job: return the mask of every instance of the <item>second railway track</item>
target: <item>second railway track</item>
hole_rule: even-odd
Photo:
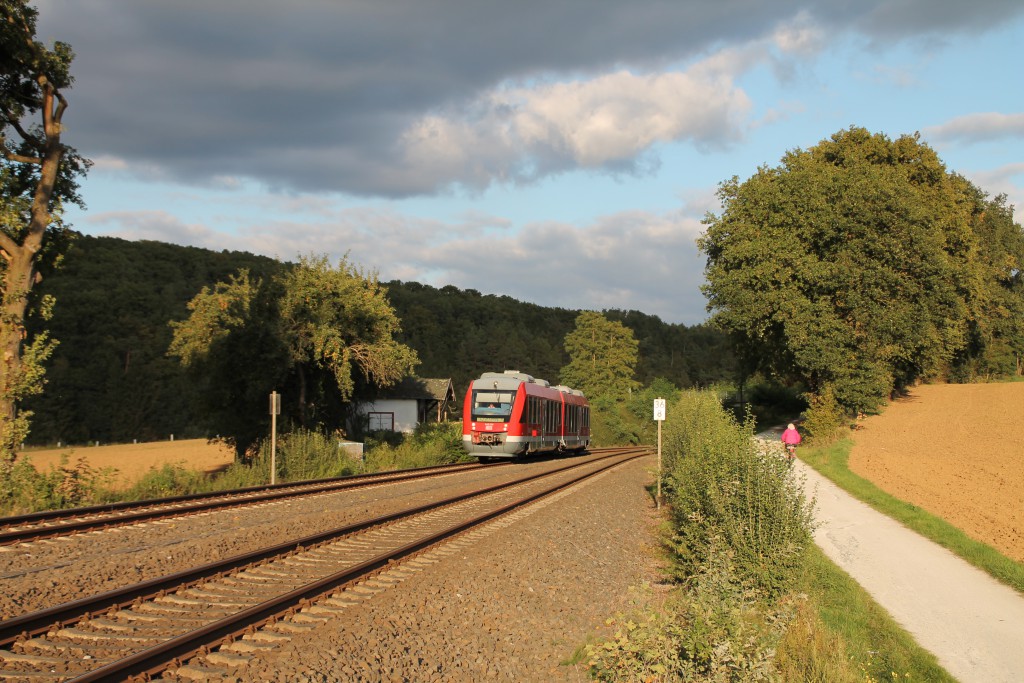
[[[488,465],[468,463],[318,480],[254,487],[238,490],[199,494],[27,514],[14,517],[0,518],[0,546],[85,533],[102,529],[190,515],[281,500],[289,498],[327,493],[391,482],[433,477],[474,470]]]
[[[404,512],[348,526],[121,589],[12,619],[0,624],[1,657],[4,661],[0,677],[30,680],[119,680],[132,675],[153,675],[194,652],[246,637],[252,649],[255,629],[290,612],[298,619],[317,620],[316,610],[330,609],[330,600],[344,600],[343,587],[473,527],[639,454],[610,456],[611,466],[590,460]],[[314,607],[310,601],[328,601],[327,607]]]

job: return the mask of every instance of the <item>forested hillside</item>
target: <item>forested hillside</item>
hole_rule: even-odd
[[[51,294],[57,299],[53,319],[45,324],[33,319],[31,330],[48,329],[60,343],[48,367],[46,392],[29,403],[33,416],[30,443],[126,442],[141,440],[208,436],[199,425],[197,389],[177,361],[166,354],[172,336],[168,321],[185,319],[188,301],[201,290],[246,267],[254,277],[266,277],[286,266],[281,262],[247,253],[207,250],[149,241],[134,242],[113,238],[78,235],[60,270],[48,276],[38,287],[38,295]],[[424,377],[452,377],[459,395],[472,377],[489,370],[518,369],[555,382],[560,368],[567,363],[562,341],[572,328],[578,311],[545,307],[449,286],[440,289],[416,283],[395,281],[386,283],[390,299],[403,325],[400,340],[417,351],[422,362],[416,373]],[[656,317],[633,311],[608,311],[606,316],[631,328],[640,344],[636,379],[644,384],[660,376],[683,388],[733,377],[733,362],[723,335],[709,328],[667,324]],[[239,407],[264,412],[266,405]]]

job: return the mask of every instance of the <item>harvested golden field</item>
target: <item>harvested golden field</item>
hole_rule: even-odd
[[[159,468],[166,464],[179,464],[187,468],[207,472],[213,472],[223,468],[233,461],[233,451],[222,445],[211,444],[203,439],[169,441],[92,447],[88,446],[24,452],[38,470],[45,471],[58,465],[62,454],[68,454],[70,465],[82,459],[93,469],[115,468],[117,472],[114,481],[116,487],[127,488],[152,468]]]
[[[970,536],[993,547],[1014,560],[1024,563],[1024,382],[962,385],[923,385],[913,388],[909,396],[892,402],[880,415],[868,417],[855,435],[849,468],[895,497],[918,506],[960,528]]]

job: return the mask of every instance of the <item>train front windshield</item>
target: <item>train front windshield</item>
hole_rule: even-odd
[[[478,390],[473,392],[471,416],[473,420],[479,422],[508,422],[510,417],[515,396],[515,391]]]

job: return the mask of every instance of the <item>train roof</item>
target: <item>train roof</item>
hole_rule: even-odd
[[[569,395],[585,399],[583,392],[564,385],[553,386],[546,380],[535,378],[531,375],[515,370],[506,370],[502,372],[485,372],[470,384],[472,388],[504,389],[508,390],[517,388],[521,384],[533,384],[541,387],[550,388]]]

